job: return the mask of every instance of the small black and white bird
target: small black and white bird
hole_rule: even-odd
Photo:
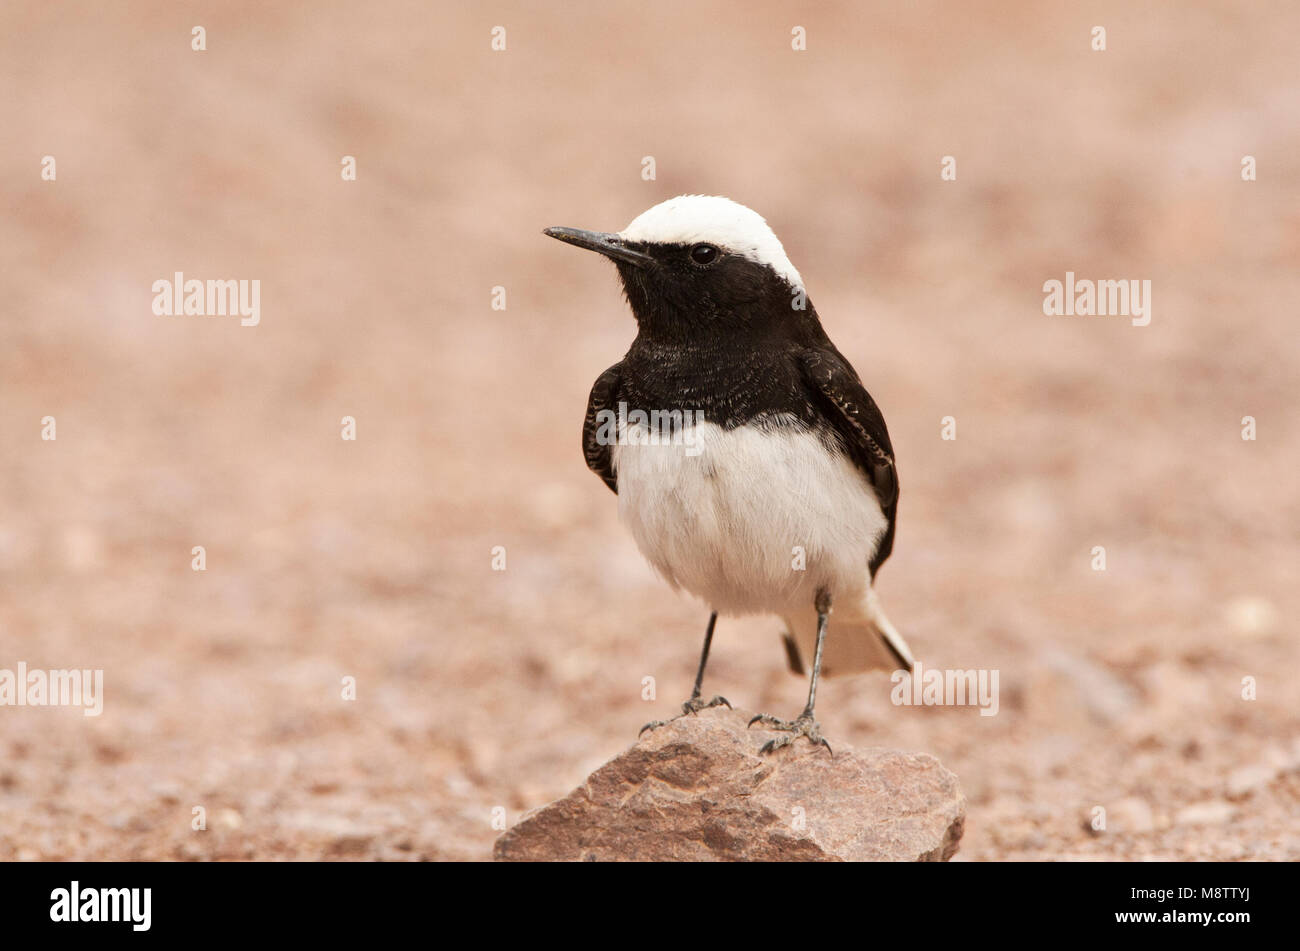
[[[760,214],[727,198],[691,195],[674,198],[648,209],[619,234],[555,227],[544,234],[613,259],[639,328],[624,359],[601,374],[590,393],[582,439],[586,463],[618,495],[619,511],[643,555],[670,584],[702,598],[712,607],[694,688],[682,715],[728,702],[720,696],[704,702],[701,687],[717,615],[775,614],[785,619],[788,663],[797,674],[811,667],[807,706],[792,722],[764,714],[752,719],[785,734],[762,747],[768,753],[802,736],[829,748],[813,716],[819,675],[879,669],[913,669],[910,649],[882,612],[873,587],[875,574],[892,550],[900,483],[883,415],[851,366],[827,336],[782,245]],[[667,420],[671,439],[654,430]]]

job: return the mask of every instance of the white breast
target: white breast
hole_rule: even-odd
[[[611,453],[617,478],[620,514],[646,558],[670,582],[702,598],[713,608],[727,614],[780,613],[810,605],[819,587],[827,587],[839,603],[862,599],[869,584],[868,564],[888,523],[865,476],[843,455],[829,452],[817,437],[803,428],[745,426],[730,430],[705,422],[690,427],[670,445],[647,445],[648,429],[625,427]]]

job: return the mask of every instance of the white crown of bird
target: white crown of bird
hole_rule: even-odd
[[[780,241],[762,216],[748,207],[722,196],[682,195],[657,204],[638,216],[620,233],[620,237],[630,242],[698,244],[707,243],[755,262],[767,265],[793,288],[803,288],[801,277],[788,258]]]

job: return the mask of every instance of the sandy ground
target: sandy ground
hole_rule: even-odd
[[[588,387],[634,334],[610,267],[538,234],[555,223],[615,230],[652,203],[682,192],[725,193],[760,210],[779,232],[833,338],[858,367],[889,421],[903,484],[897,545],[878,582],[885,604],[926,667],[998,669],[1001,709],[894,707],[884,674],[826,682],[817,712],[832,741],[930,751],[959,775],[970,801],[962,859],[1300,858],[1300,649],[1294,629],[1299,534],[1296,303],[1300,296],[1300,93],[1294,51],[1300,8],[1240,12],[1236,4],[820,4],[814,9],[777,4],[610,3],[543,12],[534,4],[242,4],[13,2],[0,6],[0,172],[6,213],[0,217],[0,668],[103,668],[104,711],[0,706],[0,858],[487,858],[497,807],[508,820],[567,791],[687,694],[707,610],[657,581],[617,522],[614,497],[585,468],[577,441]],[[774,618],[722,620],[707,688],[747,707],[795,714],[807,687],[785,671]],[[153,315],[151,283],[174,274],[262,281],[261,321]],[[1066,274],[1153,281],[1152,319],[1044,317],[1042,284]],[[1256,156],[1258,181],[1241,181],[1241,156]],[[939,180],[943,155],[957,157],[957,181]],[[1107,51],[1089,49],[1094,24],[1107,26]],[[507,51],[490,50],[492,26],[507,26]],[[357,157],[358,181],[341,180],[342,156]],[[808,50],[790,50],[792,26],[807,28]],[[194,24],[206,27],[206,52],[189,48]],[[40,180],[44,155],[56,157],[57,181]],[[357,440],[339,437],[344,415],[357,419]]]

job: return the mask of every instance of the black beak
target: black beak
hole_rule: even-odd
[[[595,251],[609,258],[644,268],[654,263],[654,258],[629,248],[618,235],[565,227],[552,227],[544,230],[544,234],[571,245]]]

